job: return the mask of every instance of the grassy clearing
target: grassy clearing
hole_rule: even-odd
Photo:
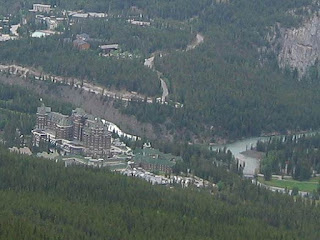
[[[259,181],[264,184],[267,185],[276,187],[292,189],[294,187],[298,187],[299,191],[313,192],[311,191],[316,190],[318,190],[317,189],[319,182],[319,177],[310,179],[309,181],[299,181],[291,179],[285,179],[281,180],[273,178],[271,181],[265,181],[263,177],[259,177]]]

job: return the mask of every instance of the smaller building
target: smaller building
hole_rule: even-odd
[[[36,32],[32,33],[31,37],[34,38],[39,38],[46,37],[46,34],[42,32],[38,31],[34,31]]]
[[[117,44],[110,44],[106,45],[102,45],[98,47],[102,50],[103,54],[107,54],[111,52],[119,49],[119,45]]]
[[[61,149],[68,155],[82,155],[84,152],[84,147],[80,142],[72,141],[64,141],[64,143],[61,142]]]
[[[8,41],[12,39],[12,36],[11,38],[9,34],[0,34],[0,42],[3,42]]]
[[[146,146],[142,149],[139,149],[134,152],[135,155],[132,160],[134,163],[135,167],[140,167],[148,171],[154,172],[158,172],[171,173],[175,164],[177,160],[182,160],[181,157],[177,157],[170,154],[167,154],[163,153],[156,149]]]
[[[51,5],[43,4],[33,4],[33,9],[30,11],[37,12],[42,12],[49,13],[51,10]]]
[[[151,22],[141,21],[140,21],[129,19],[130,20],[126,20],[133,25],[142,26],[150,26],[151,24]]]
[[[47,142],[48,140],[47,135],[46,133],[39,129],[34,129],[36,130],[32,130],[33,141],[32,141],[34,146],[39,147],[42,142]]]
[[[40,38],[45,37],[56,34],[56,32],[49,30],[38,30],[31,34],[31,37],[36,38]]]
[[[73,41],[73,46],[81,50],[88,50],[90,48],[90,44],[89,43],[85,41],[80,39],[77,39]]]
[[[14,147],[10,148],[9,149],[10,152],[15,152],[21,154],[30,155],[28,156],[32,155],[32,154],[31,150],[27,147],[20,148]]]
[[[63,18],[57,18],[53,16],[47,17],[49,16],[40,15],[36,15],[35,20],[35,24],[40,25],[47,28],[47,30],[53,31],[57,28],[59,24],[62,24],[65,19]]]
[[[89,41],[90,40],[90,36],[88,34],[84,33],[80,34],[78,34],[76,35],[76,39],[77,39],[85,41]]]
[[[106,13],[102,13],[92,12],[84,13],[80,11],[81,12],[74,12],[70,11],[69,10],[68,15],[71,20],[71,21],[75,23],[84,21],[90,18],[106,18],[108,15]]]
[[[46,18],[46,22],[48,29],[49,30],[55,30],[58,26],[58,21],[56,19],[52,19],[48,18],[47,20]]]

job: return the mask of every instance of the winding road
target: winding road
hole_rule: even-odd
[[[166,103],[166,100],[169,94],[169,90],[167,84],[161,77],[163,75],[160,71],[156,70],[154,65],[155,53],[153,53],[150,58],[145,59],[144,64],[144,66],[148,67],[152,69],[156,72],[161,83],[162,93],[161,102],[162,104]],[[204,37],[202,34],[198,33],[197,33],[196,37],[193,42],[188,45],[185,50],[185,51],[189,51],[196,48],[196,47],[204,42]],[[161,56],[161,53],[160,54]]]
[[[154,55],[147,59],[145,59],[144,65],[152,69],[156,72],[161,84],[162,92],[161,103],[164,104],[169,94],[169,91],[166,83],[161,77],[162,73],[155,69],[154,65],[154,61],[155,57]]]
[[[116,99],[120,99],[124,101],[130,101],[134,99],[139,99],[143,100],[145,97],[137,93],[124,91],[111,91],[111,90],[95,84],[94,83],[90,83],[84,80],[75,78],[70,78],[58,76],[53,75],[40,72],[35,69],[21,66],[17,65],[10,65],[0,64],[0,72],[7,72],[19,76],[25,79],[29,76],[33,76],[37,80],[49,80],[55,83],[63,83],[77,88],[81,88],[86,91]],[[169,95],[169,90],[166,82],[161,76],[163,75],[160,71],[156,70],[154,64],[155,54],[152,54],[150,58],[145,59],[144,65],[152,69],[156,72],[161,84],[162,91],[162,95],[159,101],[163,104],[168,104],[166,101]],[[194,41],[189,45],[187,47],[185,51],[188,51],[195,48],[204,41],[204,37],[198,32]],[[13,34],[18,35],[17,30],[20,25],[14,25],[11,30]],[[151,97],[147,97],[147,102],[152,103],[153,101]],[[175,103],[175,107],[182,107],[183,105],[179,103]],[[160,57],[162,54],[160,52]]]
[[[162,104],[163,102],[164,104],[167,97],[169,94],[168,88],[166,82],[161,78],[160,77],[161,85],[163,91],[161,99]]]

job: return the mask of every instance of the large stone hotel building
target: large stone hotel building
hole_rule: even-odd
[[[101,158],[105,159],[110,156],[111,140],[111,134],[108,130],[107,126],[100,120],[102,119],[95,118],[91,115],[87,114],[83,109],[79,108],[73,110],[71,116],[66,115],[56,112],[52,112],[50,107],[46,107],[43,103],[42,106],[37,108],[37,118],[35,130],[32,130],[33,140],[33,146],[39,146],[42,141],[51,143],[55,145],[59,148],[66,154],[71,154],[88,156],[94,158]]]

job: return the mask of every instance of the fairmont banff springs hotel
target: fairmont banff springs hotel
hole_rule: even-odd
[[[39,147],[42,142],[48,142],[61,150],[63,154],[70,155],[81,155],[98,159],[106,159],[110,157],[111,139],[111,134],[108,130],[108,128],[101,120],[90,115],[80,108],[73,110],[71,117],[57,112],[52,112],[50,107],[46,107],[43,103],[42,106],[37,108],[37,115],[36,126],[34,130],[32,130],[33,141],[33,145]]]

